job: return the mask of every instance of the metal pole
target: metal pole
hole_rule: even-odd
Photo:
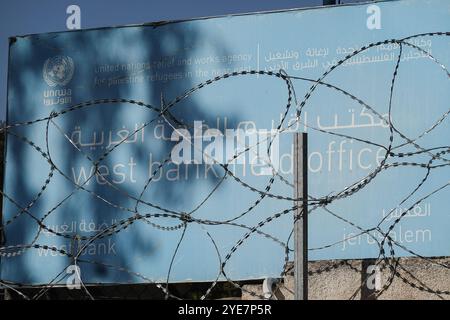
[[[294,231],[295,250],[294,269],[295,300],[308,300],[308,215],[308,211],[307,168],[307,133],[295,133],[294,138],[294,198],[303,200],[294,202],[299,207],[295,210]]]

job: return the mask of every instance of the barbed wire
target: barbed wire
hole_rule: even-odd
[[[161,97],[161,106],[157,107],[141,101],[117,98],[97,99],[76,104],[59,111],[53,111],[47,116],[32,120],[4,125],[0,130],[9,139],[15,139],[33,148],[48,164],[48,175],[35,196],[25,205],[21,205],[13,196],[0,191],[3,198],[17,208],[17,213],[9,213],[0,228],[3,232],[25,214],[37,224],[37,231],[30,243],[0,246],[0,258],[9,259],[22,255],[29,250],[43,250],[57,253],[68,258],[68,263],[44,286],[39,286],[39,290],[33,295],[27,295],[24,289],[28,284],[13,282],[0,278],[0,285],[14,292],[23,299],[40,299],[50,290],[57,287],[66,276],[65,271],[68,266],[86,264],[96,265],[136,277],[143,283],[155,285],[167,299],[182,299],[170,290],[172,267],[188,228],[194,224],[200,226],[213,246],[217,255],[218,267],[217,276],[201,296],[201,300],[209,298],[218,283],[226,281],[236,288],[256,298],[268,299],[262,295],[249,289],[227,275],[226,265],[249,238],[257,235],[270,240],[280,246],[284,253],[283,269],[279,273],[280,279],[293,273],[289,258],[295,248],[289,248],[294,228],[290,228],[286,239],[280,239],[261,229],[283,217],[292,216],[296,222],[304,214],[313,214],[319,209],[358,230],[357,234],[319,247],[309,248],[311,252],[331,248],[362,235],[367,235],[378,245],[379,252],[374,264],[384,270],[388,270],[388,276],[382,288],[372,294],[378,297],[388,290],[396,277],[412,288],[435,295],[443,300],[450,295],[449,289],[431,288],[409,270],[396,255],[396,247],[411,256],[448,270],[450,266],[435,259],[426,257],[410,249],[389,235],[413,207],[447,188],[450,182],[444,183],[416,200],[384,230],[380,227],[392,214],[397,206],[393,208],[375,225],[368,228],[359,225],[331,206],[338,200],[351,197],[370,184],[380,172],[399,167],[421,167],[426,172],[410,193],[399,201],[399,207],[412,199],[430,178],[432,170],[450,166],[450,159],[446,158],[450,150],[450,146],[422,146],[418,141],[438,127],[446,125],[450,109],[445,112],[426,130],[412,139],[399,130],[392,114],[392,105],[404,47],[416,50],[444,71],[447,81],[450,77],[447,67],[430,53],[409,41],[421,37],[450,37],[450,32],[434,32],[414,35],[400,39],[391,39],[371,43],[351,52],[331,66],[317,80],[288,74],[285,70],[273,71],[255,70],[226,73],[198,84],[166,104]],[[194,93],[206,87],[233,77],[268,77],[280,80],[286,87],[286,100],[282,114],[275,130],[276,134],[243,149],[223,163],[202,150],[202,155],[223,170],[223,174],[199,204],[189,211],[173,210],[144,199],[144,195],[157,175],[167,166],[171,164],[170,152],[151,173],[138,196],[134,196],[100,173],[99,167],[113,151],[123,145],[126,141],[161,119],[175,132],[184,137],[182,130],[191,127],[175,117],[171,110]],[[288,132],[301,121],[304,109],[318,87],[326,87],[350,99],[380,119],[389,132],[388,144],[384,145],[359,137],[342,134],[305,124],[305,128],[333,137],[345,138],[381,148],[384,152],[377,166],[366,176],[353,183],[322,197],[307,196],[308,211],[304,212],[300,204],[304,200],[290,195],[273,193],[272,188],[277,179],[293,189],[292,182],[276,170],[270,160],[272,144],[277,135]],[[89,245],[98,240],[118,234],[137,222],[142,222],[163,232],[181,232],[170,260],[165,283],[156,283],[147,276],[123,266],[82,258]],[[104,104],[132,104],[156,115],[95,158],[83,150],[56,122],[59,117],[84,109],[88,110]],[[353,57],[372,48],[392,43],[399,47],[389,85],[388,115],[384,116],[373,107],[355,95],[326,81],[327,77]],[[45,222],[78,192],[86,193],[94,199],[111,208],[131,215],[107,226],[93,235],[68,234],[54,229]],[[243,210],[224,220],[199,218],[193,215],[217,192],[221,185],[231,180],[259,197]],[[50,147],[49,130],[51,126],[86,160],[92,164],[93,170],[83,183],[78,183],[56,165]],[[233,162],[264,142],[268,142],[266,164],[272,169],[272,174],[263,188],[252,185],[241,178],[229,168]],[[43,214],[32,213],[32,209],[48,189],[55,176],[60,176],[73,186],[73,190]],[[226,255],[222,255],[215,237],[204,227],[220,225],[242,229],[245,233],[234,244]],[[290,201],[292,206],[272,213],[254,225],[248,225],[237,221],[255,211],[265,198],[271,201]],[[93,178],[100,180],[103,186],[117,192],[135,204],[131,207],[126,207],[86,187]],[[20,134],[13,129],[30,126],[38,123],[45,125],[45,147],[41,147],[29,137]],[[66,250],[53,245],[37,243],[42,232],[71,241],[76,250]],[[310,277],[346,266],[355,272],[362,272],[346,261],[339,261],[328,266],[308,271]],[[293,80],[312,84],[302,99],[298,101]],[[81,280],[81,285],[86,298],[94,299],[93,288]],[[175,226],[167,226],[154,222],[157,218],[174,222]],[[354,299],[361,292],[368,276],[349,298]],[[285,122],[291,110],[295,112],[295,121]],[[411,146],[415,151],[405,152],[395,151],[405,146]],[[394,146],[394,134],[406,141]],[[429,157],[424,161],[414,161],[417,155]],[[185,137],[195,147],[194,143]]]

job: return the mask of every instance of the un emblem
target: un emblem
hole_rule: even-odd
[[[74,63],[71,57],[65,56],[56,56],[46,60],[43,70],[43,77],[47,84],[51,87],[60,86],[64,86],[68,84],[72,78],[74,71]]]

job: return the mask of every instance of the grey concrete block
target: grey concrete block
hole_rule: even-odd
[[[450,258],[435,258],[431,259],[409,258],[401,258],[393,276],[394,265],[390,266],[382,262],[378,267],[374,266],[374,260],[338,260],[309,262],[309,299],[313,300],[336,299],[340,300],[353,299],[450,299]],[[294,286],[292,264],[287,269],[289,271],[280,284],[276,295],[280,299],[293,299]],[[263,295],[262,284],[245,285],[242,295],[242,300],[258,299],[244,290],[252,291],[259,295]],[[376,280],[376,271],[379,275],[378,282]]]

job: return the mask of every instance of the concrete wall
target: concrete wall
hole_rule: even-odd
[[[450,299],[450,258],[435,258],[427,260],[416,258],[403,258],[399,261],[393,281],[389,282],[393,270],[383,263],[378,267],[379,281],[376,281],[376,269],[372,267],[373,272],[368,274],[369,267],[374,264],[374,260],[342,260],[309,262],[309,299],[313,300],[322,299],[337,299],[341,300],[354,299],[410,299],[414,300],[431,299]],[[294,283],[292,265],[290,265],[288,274],[277,287],[274,294],[280,299],[293,299]],[[245,285],[242,295],[242,300],[259,299],[244,291],[249,290],[263,296],[261,283],[253,285]]]

